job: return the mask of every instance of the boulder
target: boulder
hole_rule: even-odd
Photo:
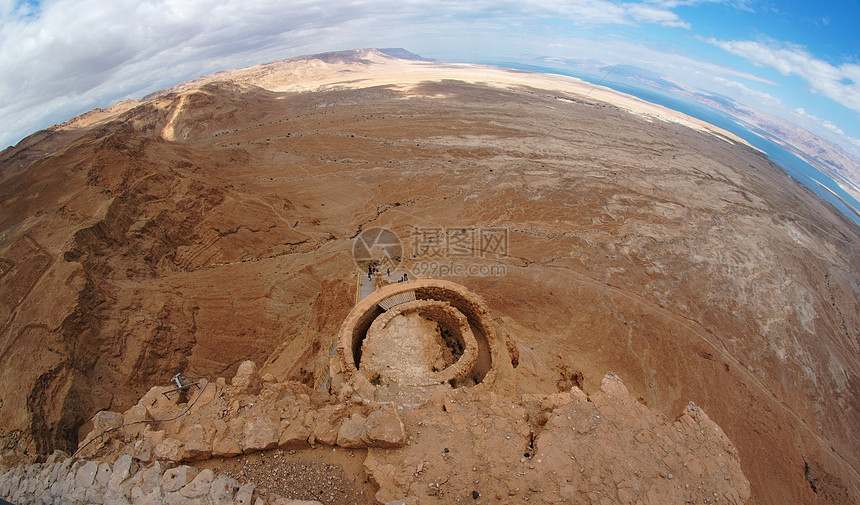
[[[117,412],[105,411],[100,411],[93,417],[93,423],[94,425],[93,430],[96,436],[110,429],[118,428],[123,425],[123,415]]]
[[[148,418],[155,419],[165,419],[173,417],[181,411],[179,406],[176,405],[177,393],[173,393],[170,398],[164,396],[164,392],[170,390],[174,386],[153,386],[140,400],[137,404],[144,407],[147,411]]]
[[[252,452],[271,449],[279,445],[280,435],[279,423],[268,416],[249,419],[245,422],[244,433],[244,443],[242,449],[245,454]]]
[[[180,461],[184,453],[184,444],[178,440],[173,438],[167,438],[157,445],[154,450],[154,457],[159,460]]]
[[[211,445],[207,440],[206,434],[202,425],[196,424],[190,428],[183,448],[182,461],[193,461],[207,458],[211,456]]]
[[[86,490],[86,492],[84,501],[89,504],[94,505],[103,505],[105,500],[105,489],[95,484],[93,486]]]
[[[49,478],[52,482],[57,482],[61,478],[66,475],[73,462],[72,458],[67,458],[54,464],[54,465]],[[7,472],[6,475],[11,477],[11,473]]]
[[[139,404],[136,404],[126,411],[123,415],[123,422],[124,426],[123,431],[127,436],[135,436],[143,432],[147,425],[146,421],[151,419],[149,412],[145,407]]]
[[[212,449],[212,455],[220,457],[232,457],[243,453],[242,449],[237,442],[230,437],[227,433],[224,433],[213,442]]]
[[[118,489],[121,483],[130,477],[134,471],[133,464],[134,466],[134,461],[131,455],[125,454],[114,462],[111,476],[108,483],[108,487],[112,489]]]
[[[147,463],[151,462],[153,458],[153,444],[151,439],[147,437],[135,441],[131,454],[134,458],[142,462]]]
[[[139,487],[142,481],[143,471],[138,470],[133,472],[130,478],[126,479],[115,488],[109,488],[109,492],[115,492],[119,496],[130,499],[132,490],[136,487]]]
[[[149,495],[155,490],[160,490],[161,488],[162,476],[164,472],[164,468],[160,462],[157,462],[148,468],[144,469],[140,472],[141,476],[140,488],[145,495]]]
[[[89,461],[77,470],[74,483],[77,488],[86,488],[92,486],[98,469],[98,463],[94,461]]]
[[[209,499],[212,505],[233,505],[233,500],[235,492],[238,487],[238,482],[234,479],[226,475],[222,474],[216,477],[211,483],[209,493]]]
[[[140,487],[133,487],[131,494],[131,501],[132,505],[161,505],[163,502],[163,495],[160,489],[154,489],[147,493],[143,492]]]
[[[46,458],[45,465],[53,465],[57,463],[61,463],[69,459],[69,454],[62,450],[56,449],[53,453]]]
[[[260,391],[262,386],[262,380],[256,365],[253,361],[243,361],[240,365],[235,376],[233,378],[231,383],[234,388],[236,393],[257,395]]]
[[[316,440],[327,445],[334,445],[336,444],[342,417],[344,416],[344,405],[329,405],[317,410],[314,420],[313,434]]]
[[[391,448],[404,446],[406,441],[406,436],[404,424],[393,408],[389,408],[372,412],[368,417],[364,425],[365,437],[368,446],[374,447]]]
[[[284,420],[281,424],[282,430],[278,446],[283,449],[298,449],[305,448],[309,446],[308,440],[312,433],[305,420],[305,416],[300,415],[291,422]]]
[[[336,441],[339,446],[346,448],[363,448],[367,446],[365,440],[365,426],[366,418],[360,414],[355,413],[341,424]]]
[[[147,463],[152,462],[154,455],[154,449],[166,439],[166,433],[162,430],[153,430],[148,425],[143,432],[143,437],[135,443],[134,447],[131,454],[136,459],[142,462]]]
[[[116,429],[123,425],[123,419],[122,414],[108,411],[98,411],[93,418],[93,428],[79,445],[79,448],[88,447],[90,452],[102,445],[120,430]]]
[[[200,498],[208,495],[212,483],[215,477],[214,472],[210,469],[205,469],[198,474],[192,481],[181,488],[180,493],[184,498]]]
[[[162,487],[165,492],[173,492],[178,491],[195,478],[199,472],[195,469],[186,465],[166,470],[162,477]]]
[[[95,481],[97,482],[100,487],[106,487],[110,481],[112,474],[112,470],[110,465],[104,462],[99,465],[98,470],[95,477]]]
[[[64,496],[68,494],[70,488],[74,487],[74,483],[75,477],[74,473],[70,471],[69,473],[59,478],[51,487],[50,492],[55,496]],[[17,479],[13,481],[13,485],[10,489],[8,496],[13,496],[17,492],[20,481]]]
[[[255,484],[251,483],[240,486],[236,493],[234,499],[234,505],[251,505],[255,488]]]

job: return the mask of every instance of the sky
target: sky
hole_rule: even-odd
[[[681,84],[728,96],[742,103],[787,120],[833,142],[860,160],[860,0],[797,1],[793,0],[543,0],[539,1],[381,0],[334,1],[296,0],[0,0],[0,150],[37,131],[97,107],[104,107],[213,72],[326,51],[374,47],[402,47],[423,56],[444,61],[472,62],[558,58],[640,66]]]

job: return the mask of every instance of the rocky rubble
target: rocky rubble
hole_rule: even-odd
[[[545,395],[525,395],[518,399],[492,394],[479,399],[468,387],[434,394],[424,406],[403,413],[408,435],[407,445],[395,451],[371,449],[364,464],[370,479],[380,487],[376,497],[382,504],[398,498],[408,504],[470,502],[481,496],[488,503],[515,502],[629,504],[702,503],[745,504],[751,495],[749,484],[741,469],[737,451],[718,425],[691,402],[676,421],[670,422],[633,398],[615,373],[606,374],[598,391],[588,396],[576,386],[567,392]]]
[[[209,469],[200,471],[188,466],[183,466],[168,468],[159,461],[149,466],[140,466],[136,460],[127,454],[116,460],[113,465],[103,462],[71,459],[58,450],[43,464],[15,467],[0,476],[0,496],[18,505],[47,504],[153,505],[162,504],[215,505],[319,505],[317,501],[292,500],[273,494],[255,495],[255,484],[240,485],[237,480]]]
[[[264,488],[246,478],[241,482],[227,473],[184,464],[217,456],[223,458],[280,447],[293,453],[319,451],[332,446],[365,450],[364,471],[377,490],[375,497],[379,503],[491,503],[536,501],[546,503],[746,503],[751,496],[749,483],[741,470],[737,450],[719,427],[701,409],[690,403],[673,423],[634,399],[615,373],[606,374],[598,391],[589,396],[576,386],[565,392],[516,396],[487,389],[440,387],[420,404],[380,405],[367,396],[332,396],[293,382],[278,383],[270,376],[261,377],[253,362],[244,362],[230,384],[220,377],[189,396],[189,404],[178,404],[161,393],[167,388],[154,388],[124,414],[101,412],[93,419],[94,428],[73,459],[58,451],[43,463],[13,468],[0,476],[0,496],[19,504],[65,503],[130,504],[236,504],[277,505],[303,503],[283,498],[286,489]],[[283,452],[262,453],[272,464]]]
[[[279,383],[270,375],[260,376],[255,363],[247,361],[241,364],[229,386],[223,377],[213,381],[202,380],[196,391],[192,388],[188,404],[176,402],[175,397],[162,394],[171,387],[153,387],[139,402],[124,413],[98,412],[94,419],[94,429],[82,443],[79,452],[90,457],[111,454],[128,454],[145,464],[155,460],[178,462],[196,461],[213,457],[229,457],[278,447],[282,449],[304,449],[320,443],[350,448],[383,447],[389,448],[402,446],[405,442],[404,426],[391,406],[383,406],[370,400],[338,404],[335,397],[294,382]]]

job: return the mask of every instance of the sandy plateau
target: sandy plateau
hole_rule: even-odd
[[[151,428],[162,435],[123,434],[104,443],[90,456],[114,465],[128,443],[205,440],[208,449],[186,454],[178,442],[158,453],[166,464],[185,463],[248,479],[265,457],[292,474],[323,468],[340,483],[338,503],[399,499],[412,503],[548,501],[630,503],[703,497],[706,479],[717,503],[859,503],[860,484],[860,229],[737,137],[703,122],[575,79],[392,57],[373,49],[300,58],[217,74],[87,114],[29,137],[0,154],[0,442],[4,468],[41,461],[57,448],[72,453],[91,431],[96,411],[172,410],[150,396],[176,373],[212,377],[213,385],[191,420]],[[356,302],[358,274],[352,255],[356,235],[372,227],[387,227],[404,241],[404,265],[417,275],[454,280],[482,298],[511,359],[504,388],[457,387],[431,394],[424,404],[398,410],[337,391],[321,393],[339,328]],[[275,446],[255,440],[245,455],[212,452],[220,432],[201,431],[209,411],[248,420],[259,398],[262,405],[305,405],[308,411],[281,415]],[[448,230],[479,234],[483,230],[507,233],[504,248],[428,252],[427,235]],[[397,443],[346,435],[388,414],[398,417],[405,431]],[[258,363],[262,386],[228,385],[246,359]],[[298,425],[312,445],[282,438]],[[160,458],[137,452],[140,464]],[[699,494],[682,494],[683,483]]]

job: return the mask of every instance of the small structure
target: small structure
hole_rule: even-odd
[[[504,340],[497,336],[495,325],[483,300],[462,285],[449,281],[433,279],[420,279],[387,285],[375,291],[356,304],[342,325],[338,337],[337,354],[329,360],[333,391],[340,391],[343,385],[351,385],[347,390],[373,391],[377,399],[386,399],[385,390],[401,393],[406,389],[428,391],[436,387],[491,387],[499,380],[500,374],[513,381],[512,367]]]

